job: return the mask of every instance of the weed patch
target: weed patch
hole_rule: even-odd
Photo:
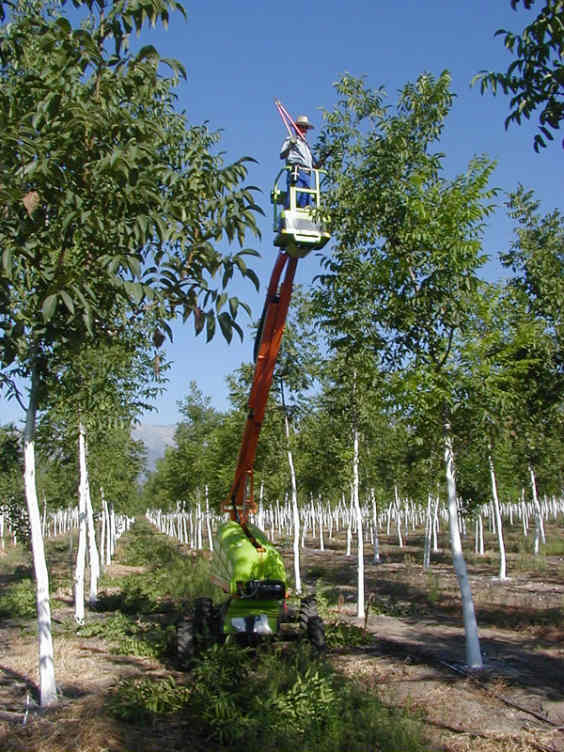
[[[154,722],[158,717],[166,716],[179,712],[190,700],[190,690],[186,687],[177,685],[171,676],[161,680],[141,679],[123,680],[107,699],[106,704],[111,715],[125,722],[145,724]]]
[[[119,612],[102,620],[95,621],[83,626],[78,629],[78,635],[83,638],[98,637],[109,641],[111,653],[122,655],[131,655],[161,659],[169,657],[173,654],[174,646],[174,627],[132,620],[122,613]]]
[[[325,637],[328,648],[332,649],[337,648],[356,647],[370,644],[374,641],[371,635],[361,628],[354,625],[343,622],[329,623],[325,625]]]
[[[6,587],[4,592],[0,596],[0,616],[12,618],[19,618],[30,619],[36,616],[36,594],[34,582],[30,579],[23,579]]]
[[[306,738],[308,751],[331,752],[336,749],[346,749],[352,752],[376,748],[382,752],[414,752],[422,749],[419,724],[400,713],[392,713],[381,705],[376,696],[345,680],[325,662],[316,658],[306,644],[285,653],[275,650],[261,652],[253,660],[248,652],[234,646],[226,645],[209,650],[193,671],[194,686],[187,709],[195,724],[204,724],[200,731],[222,744],[235,748],[245,747],[250,752],[293,752],[297,749],[303,750]]]

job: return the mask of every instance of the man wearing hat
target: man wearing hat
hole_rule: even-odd
[[[307,115],[301,115],[296,118],[295,124],[298,135],[294,136],[288,136],[283,143],[280,152],[280,159],[286,159],[286,164],[292,168],[288,172],[288,189],[287,208],[289,204],[289,195],[290,185],[294,185],[298,188],[296,198],[297,205],[302,208],[309,206],[312,202],[311,194],[300,192],[299,188],[311,188],[311,170],[314,166],[313,157],[311,150],[306,140],[307,131],[315,127],[309,121]]]

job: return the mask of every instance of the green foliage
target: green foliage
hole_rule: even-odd
[[[441,586],[440,579],[439,575],[435,573],[429,572],[426,577],[427,595],[429,602],[434,606],[438,604],[441,598]]]
[[[0,616],[11,618],[19,618],[30,619],[36,616],[37,612],[36,605],[36,589],[33,580],[29,579],[23,579],[5,587],[4,592],[0,593]]]
[[[345,648],[366,645],[373,643],[373,637],[367,632],[361,628],[345,622],[338,622],[334,623],[327,623],[325,626],[325,635],[328,648]]]
[[[78,634],[83,638],[99,637],[108,641],[114,654],[156,658],[162,660],[174,654],[174,627],[160,624],[131,619],[124,613],[118,612],[105,618],[92,621],[78,629]]]
[[[547,146],[547,141],[552,141],[554,137],[550,129],[557,130],[564,117],[564,65],[562,57],[564,34],[564,2],[560,0],[544,0],[544,6],[535,19],[519,35],[504,29],[496,30],[496,36],[503,36],[505,47],[515,56],[505,73],[483,71],[473,80],[480,80],[482,94],[489,88],[495,96],[499,87],[505,94],[511,94],[510,106],[511,111],[505,122],[506,129],[511,123],[520,124],[523,117],[528,118],[540,108],[539,123],[540,132],[535,135],[533,144],[536,152]],[[527,10],[534,4],[534,0],[523,0],[523,4]],[[514,11],[521,0],[511,0]]]
[[[335,148],[328,164],[328,206],[337,247],[326,257],[315,302],[333,346],[344,354],[346,364],[363,377],[361,390],[377,394],[381,384],[390,401],[411,415],[410,424],[421,423],[431,439],[445,419],[444,411],[456,404],[453,340],[457,331],[467,324],[479,282],[477,273],[485,258],[481,248],[481,237],[494,191],[487,186],[494,164],[485,157],[473,159],[464,173],[452,179],[444,178],[442,153],[435,151],[454,98],[450,88],[450,76],[446,70],[437,78],[425,73],[403,88],[394,107],[385,107],[383,90],[370,90],[363,81],[346,75],[336,84],[340,99],[333,111],[325,113],[326,122],[320,139]]]
[[[143,724],[152,722],[159,716],[166,716],[176,713],[186,706],[190,698],[190,689],[177,685],[171,676],[161,680],[147,679],[133,679],[123,680],[107,699],[107,706],[111,714],[115,717],[126,722]]]
[[[521,184],[517,190],[509,194],[507,204],[509,215],[516,223],[514,239],[509,250],[501,255],[501,263],[515,274],[509,285],[523,294],[530,313],[545,323],[557,346],[562,347],[562,340],[564,333],[564,320],[561,302],[564,298],[564,218],[558,209],[541,217],[539,210],[539,202],[535,200],[532,190],[527,192]]]
[[[169,538],[156,532],[154,527],[144,518],[140,517],[135,522],[125,539],[120,542],[119,554],[120,562],[127,566],[142,566],[147,565],[155,568],[171,566],[173,562],[182,561],[186,559],[176,551]]]
[[[210,582],[210,562],[206,558],[189,556],[164,535],[158,535],[145,519],[139,519],[131,529],[126,540],[120,547],[120,561],[129,566],[146,566],[146,571],[108,582],[112,589],[109,594],[100,594],[98,609],[119,610],[126,614],[146,614],[181,609],[198,596],[217,596],[217,590]],[[119,592],[112,590],[115,585],[119,586]],[[102,577],[101,588],[107,583]]]
[[[171,13],[184,10],[176,0],[142,0],[133,4],[113,3],[101,13],[95,3],[76,1],[85,16],[80,26],[74,25],[77,15],[64,16],[64,5],[46,14],[41,3],[14,4],[8,23],[0,28],[0,139],[3,156],[0,202],[3,208],[0,226],[0,387],[15,391],[13,376],[34,374],[32,397],[42,405],[55,363],[67,362],[87,341],[130,341],[126,334],[147,318],[157,326],[153,342],[158,348],[173,316],[193,317],[196,334],[205,329],[208,341],[216,333],[216,320],[226,340],[241,332],[236,315],[246,304],[227,293],[235,274],[258,286],[256,275],[247,265],[247,258],[257,254],[248,248],[232,253],[220,249],[221,243],[243,243],[247,231],[257,233],[254,188],[245,186],[247,157],[227,166],[215,149],[220,137],[203,126],[188,126],[185,114],[177,113],[174,88],[185,72],[177,61],[162,59],[150,44],[133,54],[126,45],[129,31],[160,22],[166,24]]]
[[[375,696],[345,680],[333,671],[327,663],[315,659],[306,645],[294,652],[260,652],[254,662],[246,652],[235,646],[226,645],[209,650],[193,672],[194,686],[188,710],[194,721],[220,743],[234,747],[244,745],[250,752],[269,751],[288,752],[297,748],[323,752],[338,749],[346,749],[352,752],[376,748],[384,752],[422,750],[417,723],[398,713],[385,710]]]
[[[93,637],[102,637],[111,641],[118,640],[128,633],[130,629],[131,621],[127,616],[121,613],[117,613],[99,620],[92,621],[78,628],[78,634],[82,637],[88,638]]]
[[[23,482],[23,462],[22,439],[20,434],[13,425],[0,426],[0,508],[6,516],[8,524],[11,530],[15,531],[19,540],[24,541],[29,538],[29,526],[25,502]]]
[[[546,556],[564,556],[564,540],[548,540],[544,546],[543,544],[543,554]]]
[[[148,725],[167,718],[186,724],[210,743],[246,749],[250,752],[293,752],[298,749],[332,752],[337,749],[363,752],[367,749],[377,749],[381,752],[422,752],[420,724],[401,712],[391,711],[383,707],[375,695],[346,680],[315,655],[308,644],[302,643],[297,649],[276,647],[253,650],[229,643],[208,649],[196,663],[190,675],[181,683],[170,677],[165,680],[139,679],[123,681],[107,698],[107,706],[114,717],[127,722]],[[153,625],[117,614],[113,617],[94,621],[78,630],[81,637],[96,636],[111,640],[114,651],[164,658],[166,649],[150,651]],[[144,523],[138,522],[126,537],[127,547],[120,547],[137,566],[155,564],[151,577],[163,563],[175,573],[175,557],[163,552],[163,537],[153,533],[154,545]],[[359,638],[355,630],[343,628],[342,634],[350,640]],[[160,628],[164,646],[170,628]],[[158,561],[151,559],[158,552]]]

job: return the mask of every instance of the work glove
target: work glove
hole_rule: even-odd
[[[297,142],[297,138],[295,137],[290,137],[289,142],[291,143],[289,144],[295,145]]]

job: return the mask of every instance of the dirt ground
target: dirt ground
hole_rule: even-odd
[[[564,752],[564,558],[546,555],[536,561],[530,556],[510,553],[508,560],[509,581],[495,580],[496,556],[467,557],[484,661],[484,671],[472,673],[465,669],[465,644],[458,588],[447,548],[433,555],[430,573],[422,569],[420,540],[413,539],[401,550],[391,538],[381,540],[382,563],[372,563],[371,552],[366,552],[366,597],[370,605],[366,619],[356,619],[356,554],[345,556],[343,542],[330,542],[327,551],[316,550],[313,540],[303,553],[302,570],[305,585],[324,594],[327,620],[355,625],[369,633],[362,645],[331,648],[328,657],[341,672],[376,689],[387,705],[404,707],[423,716],[431,752]],[[108,690],[124,678],[135,676],[163,677],[175,673],[154,659],[112,654],[102,639],[82,639],[67,629],[73,611],[69,591],[64,591],[52,602],[57,679],[63,701],[54,713],[38,714],[34,699],[38,680],[36,637],[30,621],[0,618],[0,752],[90,750],[101,752],[204,748],[170,726],[128,731],[124,725],[105,717],[101,709]],[[130,569],[116,564],[113,572],[123,577]],[[289,559],[291,546],[280,544]],[[561,535],[563,530],[556,528],[546,535]],[[96,716],[96,727],[83,721]],[[182,748],[173,740],[184,738]]]
[[[429,574],[416,561],[422,548],[411,545],[401,550],[385,542],[381,563],[375,564],[365,555],[366,600],[371,603],[366,619],[356,619],[356,554],[347,557],[342,550],[324,552],[309,550],[302,562],[309,585],[321,572],[332,601],[337,593],[337,607],[331,610],[331,617],[366,629],[373,638],[369,645],[334,650],[331,659],[345,673],[377,689],[390,705],[399,705],[423,713],[430,737],[439,749],[461,752],[482,750],[564,752],[564,558],[547,556],[541,564],[521,555],[508,555],[508,581],[496,579],[497,557],[467,557],[485,669],[472,673],[465,668],[465,641],[458,586],[447,550],[436,556]],[[512,564],[520,571],[513,575]]]

